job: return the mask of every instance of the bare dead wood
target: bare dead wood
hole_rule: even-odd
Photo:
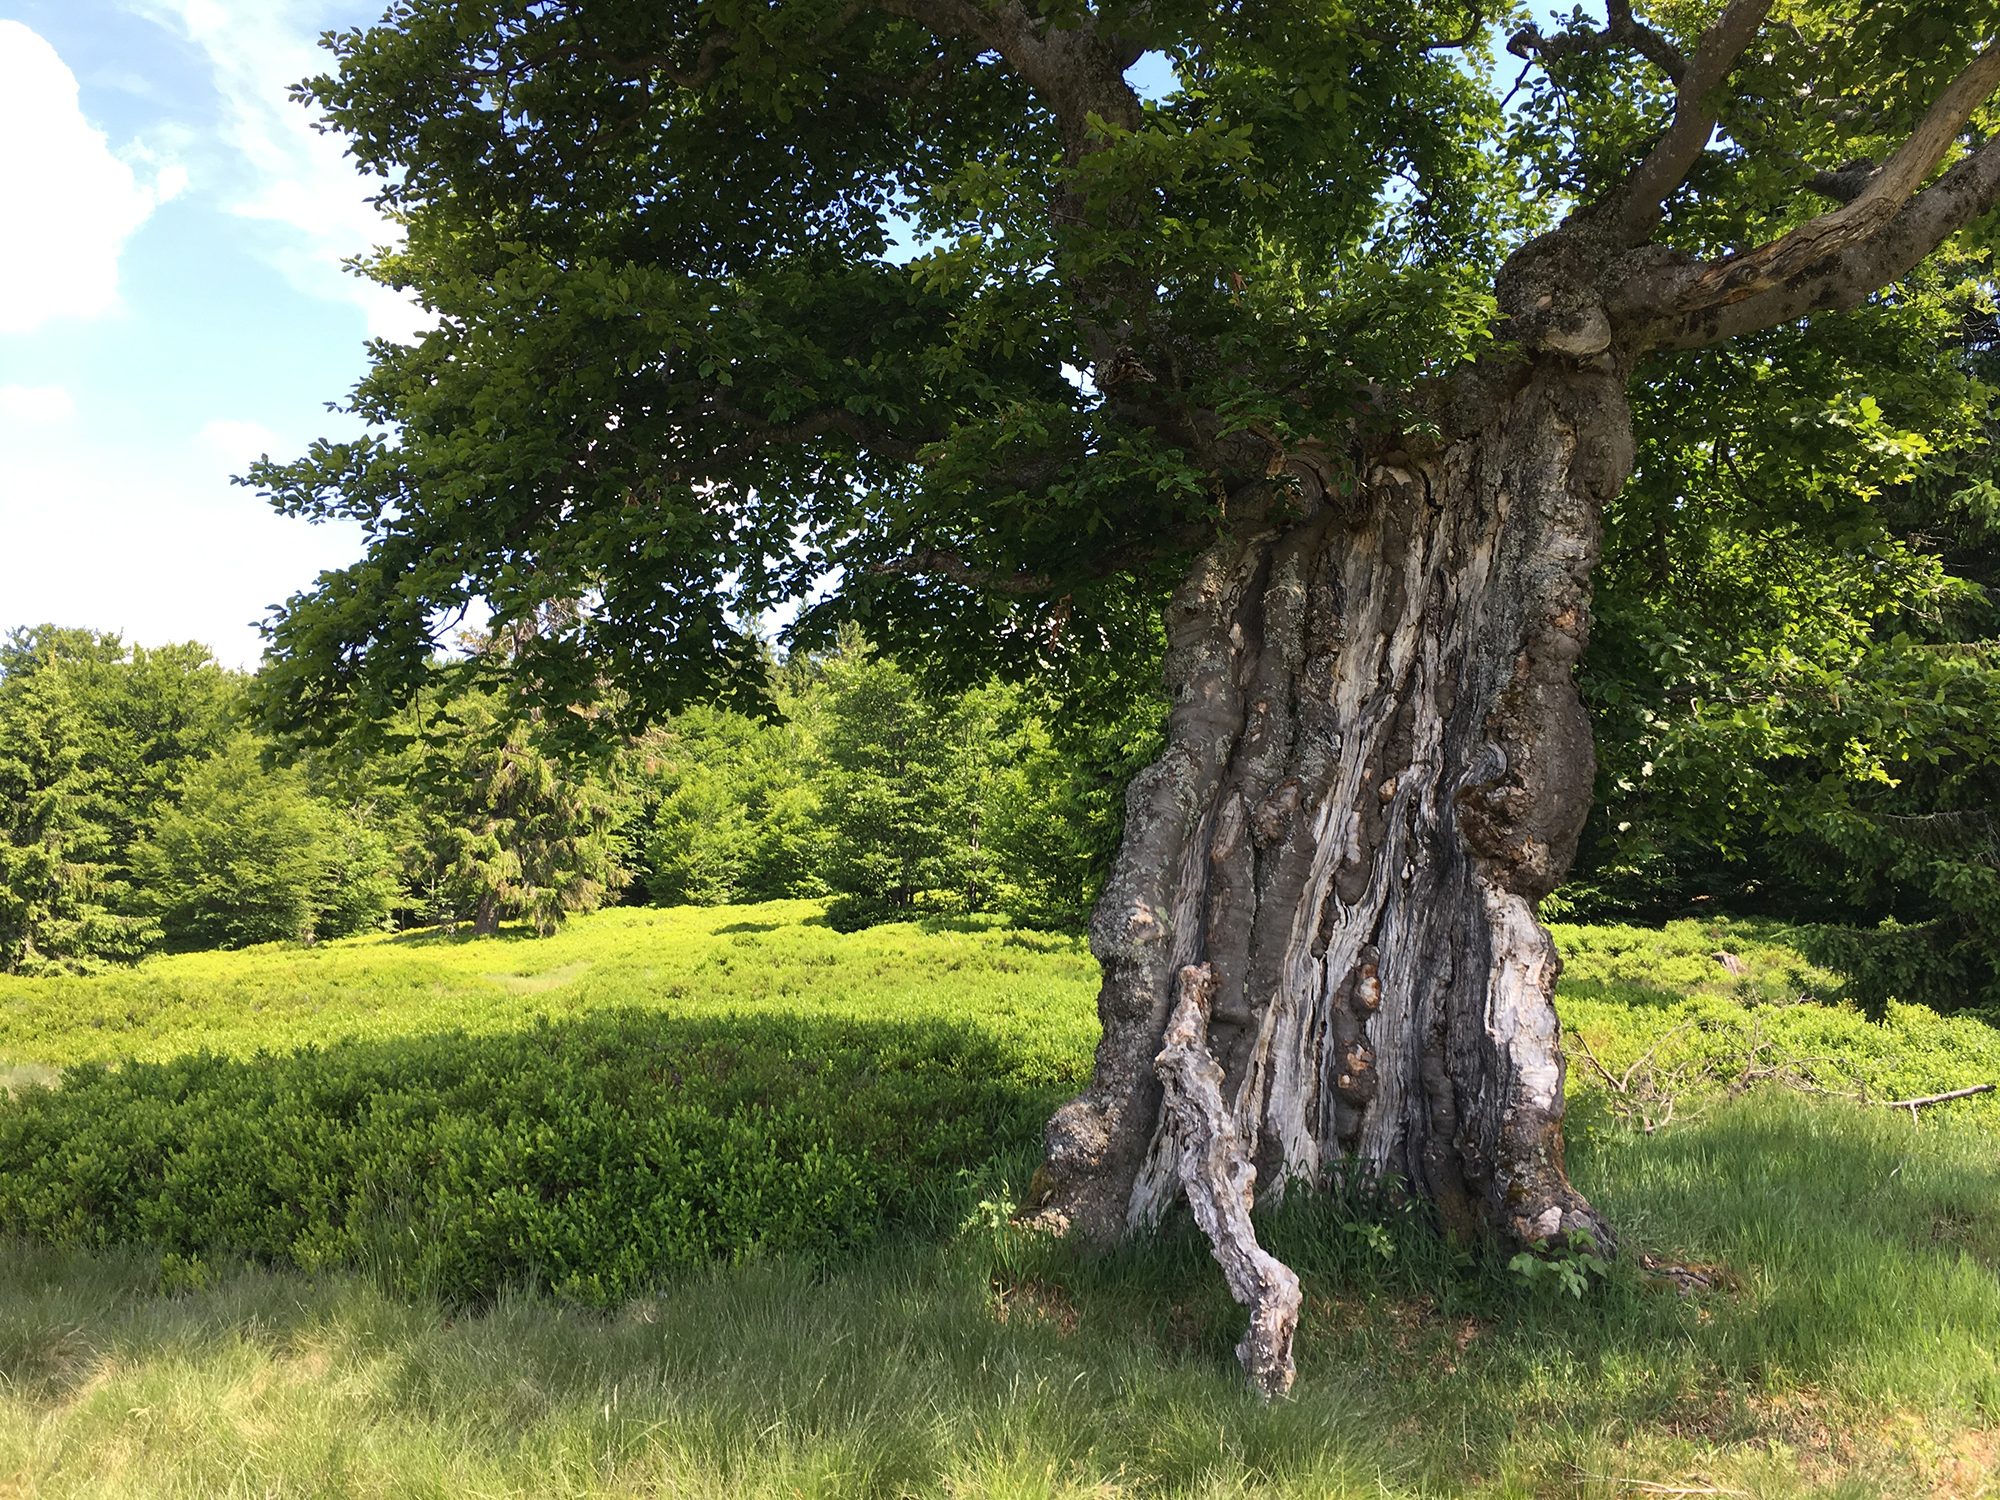
[[[1154,1066],[1164,1092],[1162,1111],[1180,1146],[1180,1174],[1193,1215],[1210,1241],[1234,1299],[1251,1310],[1250,1324],[1236,1352],[1254,1389],[1266,1400],[1288,1393],[1295,1375],[1292,1346],[1302,1300],[1297,1275],[1259,1246],[1249,1215],[1257,1172],[1243,1148],[1222,1094],[1223,1071],[1206,1046],[1207,1015],[1218,983],[1212,967],[1204,964],[1184,966],[1179,975],[1180,995]]]
[[[1180,1143],[1162,1119],[1156,1060],[1184,967],[1208,964],[1217,982],[1204,1042],[1219,1066],[1239,1143],[1259,1168],[1264,1202],[1347,1169],[1400,1178],[1436,1205],[1446,1232],[1471,1241],[1489,1232],[1520,1243],[1577,1232],[1606,1247],[1616,1236],[1563,1175],[1560,1029],[1552,998],[1560,960],[1532,910],[1567,865],[1579,836],[1595,763],[1573,672],[1588,630],[1583,580],[1597,553],[1597,507],[1625,477],[1633,453],[1626,407],[1614,376],[1552,363],[1503,396],[1505,417],[1453,445],[1384,442],[1356,456],[1359,498],[1227,532],[1199,560],[1167,607],[1168,748],[1130,788],[1123,840],[1090,928],[1103,971],[1101,1040],[1090,1086],[1052,1118],[1034,1200],[1052,1224],[1107,1245],[1151,1224],[1181,1196]]]
[[[1633,326],[1629,335],[1637,347],[1660,351],[1703,347],[1823,311],[1849,311],[1863,304],[1871,294],[1908,274],[1945,239],[1991,210],[2000,198],[2000,136],[1995,136],[1909,200],[1882,231],[1830,255],[1777,285],[1741,300],[1683,312],[1661,312],[1650,327]],[[1671,291],[1658,302],[1663,309],[1672,307]]]
[[[1975,109],[2000,86],[2000,42],[1980,53],[1940,94],[1915,130],[1885,163],[1873,171],[1862,191],[1840,209],[1817,217],[1777,239],[1708,268],[1683,290],[1675,306],[1684,312],[1737,301],[1776,286],[1810,266],[1886,228],[1920,184],[1940,162]]]
[[[1870,1100],[1849,1059],[1832,1056],[1804,1056],[1779,1052],[1777,1041],[1765,1035],[1761,1021],[1753,1020],[1744,1047],[1728,1053],[1690,1058],[1664,1067],[1655,1062],[1658,1053],[1680,1035],[1701,1025],[1693,1018],[1663,1032],[1622,1074],[1611,1071],[1592,1049],[1586,1036],[1572,1027],[1567,1031],[1584,1060],[1606,1086],[1612,1115],[1650,1135],[1678,1120],[1684,1123],[1697,1119],[1722,1100],[1738,1098],[1760,1084],[1774,1083],[1791,1091],[1863,1104],[1887,1102]],[[1833,1074],[1846,1074],[1856,1085],[1851,1089],[1830,1088],[1818,1080]],[[1966,1091],[1914,1101],[1919,1105],[1986,1091],[1995,1085],[1987,1084]],[[1710,1090],[1697,1100],[1696,1093],[1707,1085]],[[1911,1101],[1895,1101],[1895,1107],[1908,1107]]]
[[[1693,1083],[1713,1076],[1713,1066],[1704,1059],[1691,1068],[1685,1064],[1668,1071],[1664,1084],[1651,1067],[1659,1048],[1698,1023],[1690,1021],[1678,1024],[1655,1040],[1621,1075],[1614,1075],[1600,1060],[1581,1031],[1571,1027],[1570,1033],[1588,1061],[1617,1099],[1612,1112],[1639,1126],[1643,1134],[1650,1135],[1674,1122],[1684,1090]]]
[[[1999,1085],[1988,1082],[1937,1094],[1893,1101],[1882,1101],[1886,1107],[1910,1110],[1913,1126],[1917,1121],[1917,1110],[1922,1107],[1994,1091]]]
[[[1992,1081],[1942,1093],[1903,1100],[1883,1101],[1887,1108],[1915,1108],[1991,1092],[2000,1087]]]

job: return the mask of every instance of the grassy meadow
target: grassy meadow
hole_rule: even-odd
[[[418,934],[160,959],[106,978],[0,982],[0,1226],[0,1495],[1500,1496],[2000,1494],[2000,1106],[1991,1094],[1907,1114],[1880,1103],[2000,1078],[2000,1032],[1904,1006],[1873,1022],[1839,1001],[1839,985],[1758,926],[1557,927],[1572,1040],[1570,1171],[1627,1236],[1620,1258],[1582,1294],[1440,1242],[1405,1204],[1363,1193],[1296,1201],[1262,1219],[1265,1238],[1307,1286],[1295,1398],[1264,1409],[1244,1393],[1230,1352],[1242,1323],[1203,1244],[1181,1227],[1114,1257],[1085,1261],[1008,1220],[1034,1159],[1034,1126],[1088,1072],[1096,968],[1078,940],[966,921],[833,933],[810,903],[603,912],[547,940]],[[703,1143],[675,1177],[649,1120]]]

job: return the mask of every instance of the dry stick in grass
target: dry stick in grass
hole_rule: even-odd
[[[1882,1101],[1885,1107],[1906,1109],[1910,1110],[1913,1126],[1917,1121],[1917,1110],[1921,1107],[1990,1092],[2000,1086],[1991,1081],[1937,1094],[1893,1101]]]
[[[1650,1069],[1646,1076],[1647,1095],[1635,1095],[1632,1090],[1634,1075],[1647,1066],[1660,1046],[1696,1023],[1689,1021],[1676,1026],[1660,1037],[1620,1076],[1614,1076],[1596,1055],[1581,1030],[1571,1029],[1587,1060],[1609,1087],[1624,1103],[1624,1111],[1638,1120],[1644,1134],[1650,1135],[1672,1121],[1678,1096],[1662,1096],[1654,1085]],[[1643,1107],[1647,1102],[1663,1102],[1666,1107],[1665,1114],[1655,1122]]]
[[[1683,1021],[1656,1039],[1621,1075],[1614,1075],[1595,1053],[1580,1030],[1570,1029],[1584,1057],[1614,1095],[1613,1111],[1622,1118],[1638,1124],[1644,1134],[1652,1135],[1675,1119],[1683,1094],[1703,1082],[1720,1080],[1726,1059],[1715,1057],[1695,1058],[1658,1073],[1651,1066],[1657,1051],[1681,1033],[1699,1025],[1698,1020]],[[1858,1093],[1825,1088],[1808,1070],[1816,1066],[1849,1067],[1843,1058],[1785,1056],[1766,1060],[1778,1043],[1764,1035],[1761,1022],[1756,1021],[1736,1075],[1728,1080],[1725,1097],[1734,1097],[1763,1082],[1776,1082],[1794,1091],[1867,1102],[1865,1087]],[[1650,1108],[1662,1106],[1665,1110],[1655,1119]],[[1716,1101],[1710,1098],[1690,1119]]]
[[[1647,1136],[1673,1121],[1680,1095],[1664,1091],[1649,1066],[1659,1048],[1696,1023],[1690,1020],[1673,1028],[1654,1041],[1622,1075],[1614,1075],[1597,1056],[1580,1029],[1570,1029],[1584,1057],[1620,1102],[1615,1108],[1629,1119],[1636,1119]],[[1832,1058],[1792,1058],[1759,1067],[1757,1059],[1775,1043],[1763,1037],[1760,1024],[1746,1056],[1746,1065],[1729,1088],[1733,1095],[1758,1082],[1776,1081],[1796,1091],[1877,1103],[1887,1108],[1908,1110],[1915,1125],[1918,1108],[1995,1091],[2000,1084],[1988,1082],[1926,1096],[1890,1101],[1868,1101],[1865,1088],[1858,1094],[1829,1090],[1799,1070],[1812,1064],[1838,1062]],[[1702,1060],[1689,1078],[1684,1064],[1668,1073],[1669,1084],[1691,1084],[1714,1075],[1714,1059]],[[1666,1112],[1656,1121],[1645,1106],[1663,1104]],[[1639,1090],[1634,1089],[1634,1078],[1645,1070]]]

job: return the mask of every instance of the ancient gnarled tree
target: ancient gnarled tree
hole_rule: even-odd
[[[856,617],[880,640],[952,668],[1069,674],[1144,645],[1146,617],[1164,610],[1169,747],[1130,789],[1125,840],[1091,928],[1104,974],[1096,1077],[1052,1122],[1036,1195],[1045,1218],[1101,1242],[1153,1221],[1186,1188],[1259,1321],[1244,1354],[1267,1390],[1290,1379],[1285,1282],[1252,1241],[1242,1203],[1352,1160],[1413,1183],[1452,1231],[1526,1241],[1608,1229],[1565,1179],[1555,953],[1534,912],[1572,859],[1592,788],[1591,734],[1572,677],[1588,641],[1601,512],[1634,465],[1626,384],[1640,360],[1866,302],[1988,211],[2000,186],[1987,102],[2000,76],[1993,5],[1610,1],[1607,24],[1548,33],[1456,5],[949,0],[552,0],[480,6],[404,0],[381,28],[336,38],[337,70],[305,87],[408,224],[408,244],[371,268],[433,306],[439,326],[413,348],[381,347],[352,405],[385,433],[257,474],[284,509],[359,518],[368,555],[290,604],[275,624],[266,706],[297,733],[380,711],[420,681],[439,623],[477,597],[508,621],[560,618],[516,653],[517,688],[594,729],[692,697],[755,693],[759,667],[737,621],[821,589],[796,638]],[[1127,74],[1171,65],[1174,84],[1143,100]]]

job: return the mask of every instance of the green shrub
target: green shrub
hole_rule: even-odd
[[[247,734],[239,734],[215,755],[195,766],[183,780],[180,803],[161,814],[149,838],[134,846],[130,857],[142,907],[158,919],[170,941],[190,947],[233,947],[276,941],[344,937],[384,926],[396,894],[390,851],[378,833],[352,814],[313,794],[302,772],[280,768],[267,771],[260,762],[260,745]]]
[[[161,1063],[73,1066],[54,1091],[31,1087],[0,1107],[0,1231],[89,1245],[142,1244],[189,1257],[228,1252],[306,1268],[370,1266],[395,1289],[475,1301],[512,1282],[534,1281],[595,1305],[612,1305],[666,1273],[703,1262],[777,1254],[826,1258],[869,1241],[887,1224],[921,1211],[956,1170],[1035,1141],[1053,1096],[1012,1076],[992,1038],[945,1022],[903,1025],[778,1016],[692,1020],[627,1009],[495,1037],[440,1036],[338,1045],[240,1061],[205,1053]]]

